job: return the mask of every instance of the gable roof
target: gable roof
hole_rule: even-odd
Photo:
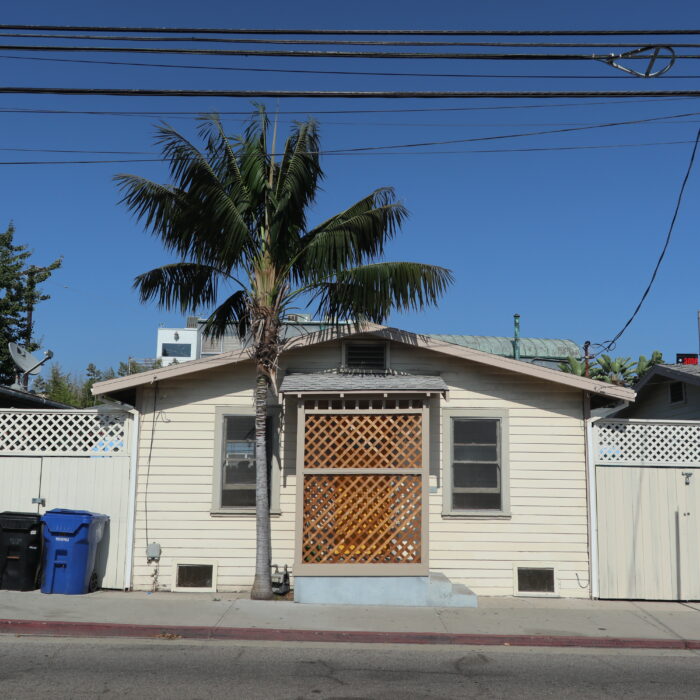
[[[335,340],[361,335],[367,335],[441,353],[449,356],[471,361],[486,366],[504,370],[609,397],[629,401],[634,401],[635,393],[632,389],[606,383],[513,359],[499,356],[429,336],[370,323],[366,323],[356,326],[330,328],[306,335],[291,338],[286,343],[282,353]],[[92,388],[93,395],[113,394],[159,381],[190,375],[198,372],[239,363],[252,359],[252,348],[244,348],[214,356],[96,383]]]
[[[700,385],[700,365],[695,365],[675,364],[671,365],[665,364],[654,365],[654,366],[644,374],[634,387],[635,392],[639,392],[645,385],[655,378],[663,378],[672,381],[681,381],[689,384]]]

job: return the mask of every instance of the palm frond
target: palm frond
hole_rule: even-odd
[[[307,233],[300,241],[301,252],[295,272],[301,277],[314,271],[329,274],[347,267],[361,265],[383,254],[387,242],[397,233],[408,214],[406,208],[395,199],[395,192],[391,187],[376,190],[347,209],[324,222]]]
[[[219,271],[210,266],[194,263],[180,262],[153,269],[136,277],[132,287],[137,290],[141,302],[155,301],[161,308],[170,309],[177,309],[184,313],[192,310],[201,305],[211,305],[215,302],[217,294]]]
[[[334,280],[318,283],[315,298],[319,317],[328,318],[335,322],[341,320],[367,320],[382,324],[393,310],[421,310],[427,307],[436,305],[439,299],[454,279],[451,271],[442,267],[410,262],[384,262],[354,268],[338,272]]]
[[[247,199],[237,200],[231,197],[203,154],[174,131],[161,127],[161,134],[167,142],[163,154],[180,164],[171,166],[171,173],[180,175],[178,186],[164,186],[136,176],[122,174],[115,177],[119,188],[124,194],[121,201],[160,238],[169,250],[204,263],[218,263],[225,267],[232,268],[252,243],[249,227],[244,212],[251,207]]]
[[[240,165],[231,142],[226,134],[219,115],[212,113],[199,116],[200,125],[198,130],[201,138],[205,141],[208,158],[213,170],[224,186],[230,198],[238,204],[240,210],[242,204],[250,203],[250,195],[240,170]]]
[[[231,330],[235,332],[239,339],[244,339],[248,334],[250,326],[249,300],[247,292],[243,290],[238,290],[221,303],[208,318],[203,327],[203,333],[205,337],[219,339]]]

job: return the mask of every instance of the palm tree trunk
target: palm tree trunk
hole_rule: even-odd
[[[251,598],[257,600],[268,600],[272,598],[271,577],[271,535],[267,459],[266,431],[267,413],[267,398],[269,378],[262,365],[258,363],[256,376],[255,405],[256,470],[256,565],[254,582],[251,592]]]

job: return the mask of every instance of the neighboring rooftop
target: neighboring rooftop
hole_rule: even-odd
[[[5,386],[0,386],[0,407],[5,408],[30,409],[44,408],[59,409],[68,409],[73,407],[57,402],[45,398],[27,391],[20,390]]]
[[[571,356],[581,358],[581,348],[573,341],[566,339],[560,339],[521,337],[519,341],[521,360],[527,362],[556,369]],[[500,356],[513,358],[515,354],[514,337],[452,334],[421,334],[423,336]],[[330,323],[312,320],[310,316],[298,314],[286,317],[282,329],[282,336],[287,339],[306,335],[330,328]],[[232,334],[215,341],[203,340],[201,348],[201,356],[238,350],[245,346]],[[190,317],[187,321],[187,328],[200,327],[205,323],[205,319]]]

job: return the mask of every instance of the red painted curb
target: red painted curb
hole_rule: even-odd
[[[208,627],[204,626],[142,625],[111,623],[17,620],[0,619],[0,633],[9,634],[78,637],[121,637],[165,639],[235,640],[334,643],[432,644],[455,645],[607,648],[665,649],[700,649],[700,640],[644,639],[630,638],[538,635],[455,634],[451,633],[389,632],[245,628]]]

